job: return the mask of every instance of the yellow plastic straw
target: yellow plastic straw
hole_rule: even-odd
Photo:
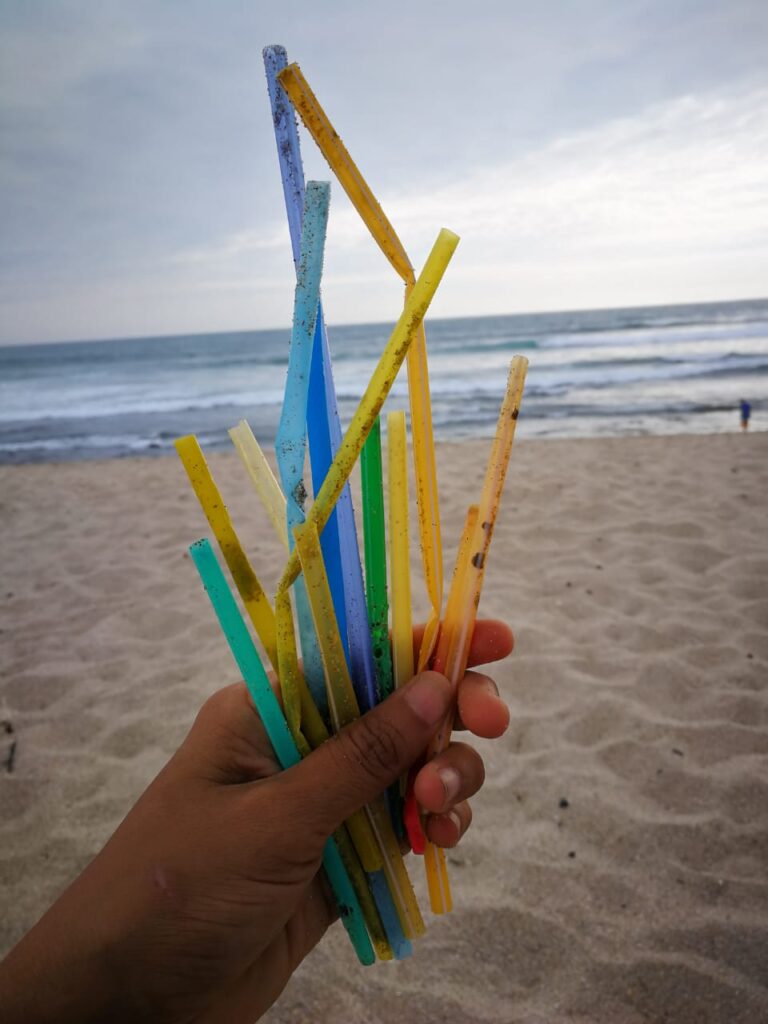
[[[439,234],[376,367],[339,447],[321,488],[307,516],[307,523],[313,523],[321,533],[331,513],[334,505],[349,476],[375,420],[392,386],[416,331],[426,312],[458,243],[459,237],[445,228]],[[286,587],[295,580],[300,568],[298,554],[295,548],[289,558],[280,583],[280,587]]]
[[[288,549],[288,542],[286,520],[286,500],[267,460],[247,421],[242,419],[238,425],[227,431],[250,477],[256,491],[283,546]]]
[[[302,756],[306,756],[309,748],[314,749],[328,738],[327,730],[312,698],[299,664],[290,599],[286,592],[280,591],[276,596],[275,606],[278,677],[280,682],[285,714],[295,742]],[[236,426],[230,429],[229,433],[260,497],[275,532],[287,550],[286,501],[262,450],[245,419]]]
[[[432,652],[439,624],[443,591],[442,551],[430,398],[424,329],[420,324],[408,356],[408,376],[420,541],[427,590],[431,608],[419,656],[419,671],[426,665]],[[293,62],[278,74],[279,80],[333,171],[385,256],[406,285],[406,302],[415,281],[414,269],[397,234],[297,65]]]
[[[462,538],[464,550],[460,554],[446,609],[446,615],[433,663],[435,668],[447,676],[455,691],[466,670],[469,650],[475,623],[487,559],[511,452],[528,362],[524,357],[517,356],[512,360],[505,397],[502,404],[476,516],[470,545]],[[436,913],[450,912],[452,902],[448,874],[443,851],[425,840],[425,866],[432,910]],[[429,747],[428,756],[432,757],[444,750],[449,743],[453,717],[452,710],[441,725]]]
[[[336,733],[359,717],[359,709],[344,655],[323,560],[317,528],[309,521],[293,531],[306,583],[309,601],[325,671],[328,690],[328,702],[333,728]],[[424,933],[425,927],[383,800],[379,798],[364,809],[378,860],[377,867],[368,867],[370,852],[365,837],[355,834],[351,818],[346,823],[366,872],[383,868],[404,935],[410,939]],[[363,840],[362,850],[357,844]]]
[[[298,662],[290,599],[286,592],[280,591],[276,598],[278,657],[280,665],[280,682],[286,718],[302,757],[319,746],[330,737],[309,692]],[[384,960],[393,959],[393,952],[387,938],[367,880],[357,852],[361,834],[363,847],[369,849],[374,846],[374,856],[366,858],[366,864],[381,864],[381,859],[367,820],[361,811],[334,833],[340,855],[347,870],[360,903],[362,912],[378,957]],[[297,714],[296,701],[300,707],[299,718],[291,719]],[[350,838],[353,832],[357,843]]]
[[[337,844],[342,861],[347,871],[360,904],[361,910],[374,948],[379,959],[387,961],[394,958],[393,950],[386,936],[379,912],[362,867],[346,826],[344,824],[332,834]]]
[[[176,440],[175,446],[200,504],[219,545],[247,612],[273,666],[277,672],[276,622],[274,613],[267,597],[245,554],[231,521],[227,508],[216,485],[196,437],[189,435]]]
[[[296,646],[292,608],[289,593],[281,589],[275,596],[275,607],[277,642],[278,675],[283,701],[283,708],[288,725],[301,756],[305,757],[310,751],[310,746],[302,731],[302,703],[299,679],[301,675]]]
[[[286,718],[302,757],[328,740],[329,734],[312,698],[299,665],[298,660],[290,599],[285,592],[279,591],[276,600],[278,659],[280,666],[280,682]],[[360,903],[362,912],[378,957],[383,960],[393,960],[393,952],[385,933],[382,922],[357,852],[356,843],[351,840],[350,828],[359,839],[360,829],[369,848],[375,841],[365,816],[360,812],[334,832],[334,837]],[[293,722],[288,712],[289,702],[292,706],[292,715],[296,715],[296,699],[300,705],[300,717]],[[373,859],[367,859],[366,863],[382,863],[376,848]]]
[[[405,412],[399,411],[388,414],[387,421],[390,568],[391,581],[392,636],[393,669],[395,686],[403,686],[414,674],[413,639],[411,605],[410,559],[409,551],[407,453]]]
[[[317,528],[302,529],[295,529],[296,543],[307,587],[309,602],[325,672],[330,716],[333,728],[336,733],[360,715],[339,633],[331,596],[324,567]],[[365,815],[358,811],[347,823],[351,835],[364,869],[369,873],[382,869],[382,859],[376,840]]]

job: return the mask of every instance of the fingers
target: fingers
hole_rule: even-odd
[[[478,619],[475,626],[470,648],[468,666],[482,665],[501,660],[509,655],[513,651],[514,641],[512,632],[508,625],[500,620],[484,619]],[[414,661],[418,661],[418,654],[424,633],[425,625],[414,626]]]
[[[410,766],[422,753],[450,706],[451,689],[445,677],[433,672],[423,672],[397,691],[392,696],[325,743],[282,777],[290,787],[292,804],[298,817],[327,836],[354,812],[377,797],[385,788],[408,770]]]
[[[472,812],[469,803],[465,801],[458,804],[447,814],[439,815],[432,815],[427,818],[426,833],[431,842],[438,846],[449,848],[456,846],[471,824],[472,818]]]
[[[510,714],[507,705],[499,696],[495,682],[488,675],[468,671],[459,685],[457,694],[458,712],[455,728],[466,728],[479,737],[493,739],[502,736],[509,724]]]
[[[448,812],[458,804],[477,793],[484,781],[485,773],[482,757],[470,746],[463,743],[451,743],[445,751],[426,764],[419,772],[414,782],[414,793],[417,801],[423,809],[433,814],[443,814]]]
[[[467,799],[479,791],[484,781],[485,773],[482,757],[471,747],[462,743],[451,743],[448,748],[421,769],[414,782],[414,792],[419,805],[426,811],[425,826],[427,836],[435,844],[444,847],[453,847],[459,842],[471,823],[472,813]]]

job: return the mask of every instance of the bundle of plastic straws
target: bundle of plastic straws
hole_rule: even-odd
[[[479,500],[468,508],[447,600],[443,608],[443,564],[424,317],[458,243],[457,235],[441,229],[421,272],[417,276],[397,235],[296,64],[288,64],[284,48],[272,45],[263,51],[296,274],[296,285],[285,394],[275,444],[277,480],[246,420],[228,432],[287,556],[276,594],[271,601],[249,562],[196,437],[187,435],[175,444],[244,608],[281,688],[282,708],[273,691],[250,630],[210,543],[202,539],[189,548],[221,627],[282,766],[289,767],[428,666],[445,674],[456,689],[465,671],[487,559],[512,446],[527,364],[523,357],[513,358]],[[398,785],[346,821],[327,842],[322,860],[345,926],[361,963],[407,957],[426,928],[400,851],[406,831],[414,852],[423,853],[432,911],[450,912],[452,901],[444,853],[426,839],[411,791]],[[304,179],[298,133],[297,113],[376,242],[405,286],[404,307],[346,430],[342,433],[320,291],[331,185]],[[403,362],[407,368],[418,534],[430,612],[416,664],[413,651],[409,546],[408,441],[405,412],[387,415],[388,513],[385,517],[380,413]],[[361,467],[364,556],[362,560],[348,479],[359,458]],[[452,721],[449,717],[436,734],[426,756],[440,753],[449,743]],[[308,452],[314,498],[310,503],[304,469]]]

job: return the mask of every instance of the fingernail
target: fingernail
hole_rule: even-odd
[[[456,827],[459,836],[461,836],[461,819],[456,811],[450,811],[447,816],[453,823]]]
[[[449,705],[450,695],[450,685],[446,678],[437,673],[428,671],[416,676],[412,682],[408,684],[404,692],[404,699],[418,717],[428,726],[436,726],[445,715]]]
[[[461,785],[461,777],[458,771],[453,767],[447,766],[438,770],[438,775],[443,785],[445,792],[445,803],[451,803],[458,795]]]

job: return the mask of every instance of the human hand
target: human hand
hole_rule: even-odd
[[[426,671],[287,772],[281,772],[261,722],[242,683],[223,688],[206,702],[182,746],[133,808],[103,850],[0,967],[0,997],[8,1024],[79,1021],[225,1022],[253,1022],[273,1003],[300,962],[337,916],[320,865],[325,840],[350,814],[375,798],[418,759],[450,704],[450,688],[444,677]],[[414,792],[427,812],[426,834],[438,845],[455,846],[471,822],[469,800],[485,779],[481,757],[467,744],[457,742],[418,772]],[[458,725],[486,738],[501,735],[509,722],[508,711],[488,676],[469,671],[458,688]],[[502,622],[479,621],[475,629],[469,664],[486,664],[511,652],[512,634]]]

